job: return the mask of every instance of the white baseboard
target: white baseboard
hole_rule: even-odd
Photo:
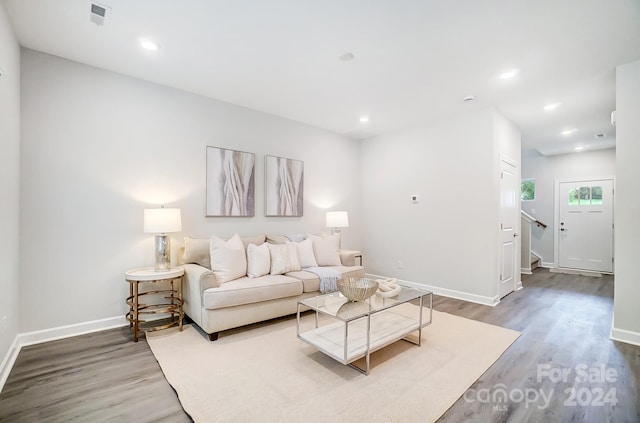
[[[640,333],[612,327],[610,337],[612,340],[626,343],[638,346],[640,346]]]
[[[518,281],[516,285],[516,289],[514,290],[518,291],[524,288],[523,287],[522,281]]]
[[[556,266],[554,262],[541,262],[541,263],[540,267],[545,268],[555,268]]]
[[[26,346],[51,341],[75,336],[124,326],[129,324],[124,316],[113,317],[64,326],[37,331],[22,333],[18,334],[18,338],[20,346]]]
[[[18,336],[16,336],[7,353],[2,361],[0,365],[0,392],[1,392],[15,362],[18,356],[21,347],[18,340]]]
[[[521,274],[530,275],[532,274],[532,272],[530,268],[521,268]]]
[[[123,316],[109,318],[69,325],[37,331],[22,333],[18,334],[0,366],[0,392],[1,392],[18,355],[22,347],[94,332],[111,329],[124,326],[128,324],[127,319]]]
[[[530,251],[530,252],[539,259],[540,263],[541,261],[542,263],[543,259],[542,255],[533,250]]]
[[[492,298],[464,292],[442,288],[424,284],[398,279],[398,282],[419,289],[425,289],[430,291],[437,295],[453,298],[493,307],[499,303],[499,299],[497,296]],[[366,274],[367,277],[373,279],[386,279],[385,276],[370,274]]]

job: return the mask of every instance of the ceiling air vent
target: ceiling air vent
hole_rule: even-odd
[[[108,7],[100,5],[96,3],[90,2],[90,21],[94,23],[99,26],[104,25],[105,19],[109,9]]]

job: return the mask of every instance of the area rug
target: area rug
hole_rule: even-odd
[[[421,347],[401,340],[372,354],[370,374],[367,376],[339,363],[296,338],[296,319],[267,323],[223,333],[218,341],[210,342],[203,333],[191,326],[185,326],[183,332],[175,330],[147,333],[147,340],[168,381],[174,388],[185,410],[196,423],[219,422],[432,422],[441,416],[501,355],[520,336],[518,332],[444,313],[433,311],[433,324],[423,330]]]

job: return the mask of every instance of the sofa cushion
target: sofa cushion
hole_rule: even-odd
[[[315,274],[307,271],[302,270],[286,273],[286,276],[292,277],[301,280],[303,284],[303,292],[307,293],[319,291],[320,283],[320,278]]]
[[[262,245],[265,241],[266,239],[266,235],[264,234],[260,234],[255,236],[247,237],[241,237],[241,240],[243,244],[245,251],[248,249],[248,245],[251,244],[258,246]]]
[[[222,284],[236,279],[245,276],[247,272],[247,266],[246,253],[242,241],[236,233],[232,238],[226,241],[220,238],[213,236],[211,240],[211,260],[212,269],[216,277],[218,283]]]
[[[318,266],[328,266],[341,265],[340,254],[339,256],[340,238],[340,234],[331,235],[322,237],[307,233],[307,238],[312,240],[315,258]]]
[[[299,295],[303,293],[303,283],[298,279],[282,275],[268,275],[258,278],[250,278],[246,277],[234,280],[226,283],[217,288],[212,288],[208,289],[203,292],[203,307],[206,309],[216,309],[266,301],[270,300],[295,296]]]
[[[271,269],[270,271],[271,275],[276,275],[283,274],[288,272],[300,270],[300,266],[295,245],[291,242],[286,244],[267,244],[269,249],[271,262]]]
[[[211,270],[210,251],[210,238],[198,238],[184,237],[184,244],[183,263],[194,263],[207,268]]]
[[[320,287],[320,278],[315,274],[307,271],[302,270],[288,273],[285,275],[301,280],[303,284],[303,292],[307,293],[319,291]],[[342,277],[364,277],[364,268],[361,266],[329,266],[327,267],[335,269],[341,273]]]
[[[270,254],[268,245],[264,243],[258,246],[254,244],[250,243],[247,248],[247,277],[254,278],[266,275],[270,273]]]

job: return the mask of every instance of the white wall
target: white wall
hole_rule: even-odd
[[[638,304],[640,297],[640,280],[638,276],[638,266],[640,231],[640,165],[640,61],[617,67],[616,78],[616,99],[617,121],[616,127],[617,139],[616,191],[615,216],[615,249],[616,253],[615,270],[614,317],[612,337],[640,345],[640,308]]]
[[[501,152],[519,159],[520,131],[493,110],[488,109],[429,127],[423,127],[363,141],[362,182],[363,237],[367,272],[374,274],[397,278],[445,290],[450,294],[481,302],[490,302],[497,294],[498,281],[499,179],[499,156]],[[414,205],[410,198],[412,194],[420,195],[420,202]]]
[[[535,200],[522,202],[522,209],[549,226],[546,229],[533,224],[532,231],[532,250],[541,255],[544,263],[550,266],[555,264],[554,236],[555,226],[554,206],[555,202],[555,181],[560,180],[577,179],[575,180],[616,176],[616,149],[606,149],[604,150],[586,151],[578,153],[548,156],[524,157],[522,163],[522,179],[536,179]]]
[[[143,208],[164,204],[182,209],[184,231],[175,237],[268,233],[288,233],[324,230],[324,209],[348,210],[354,217],[349,228],[342,231],[344,248],[360,248],[359,200],[359,143],[312,127],[32,51],[22,50],[22,155],[21,288],[20,332],[24,332],[124,315],[127,289],[122,272],[132,268],[153,265],[153,236],[142,233]],[[205,149],[209,145],[256,153],[256,216],[252,218],[205,218]],[[264,218],[264,158],[266,154],[302,160],[305,165],[305,209],[303,218]]]
[[[14,36],[3,5],[0,2],[0,66],[3,74],[0,78],[0,196],[2,202],[0,209],[0,233],[3,239],[0,245],[0,312],[0,364],[6,356],[18,332],[19,302],[19,210],[20,192],[19,188],[20,162],[20,50]]]

